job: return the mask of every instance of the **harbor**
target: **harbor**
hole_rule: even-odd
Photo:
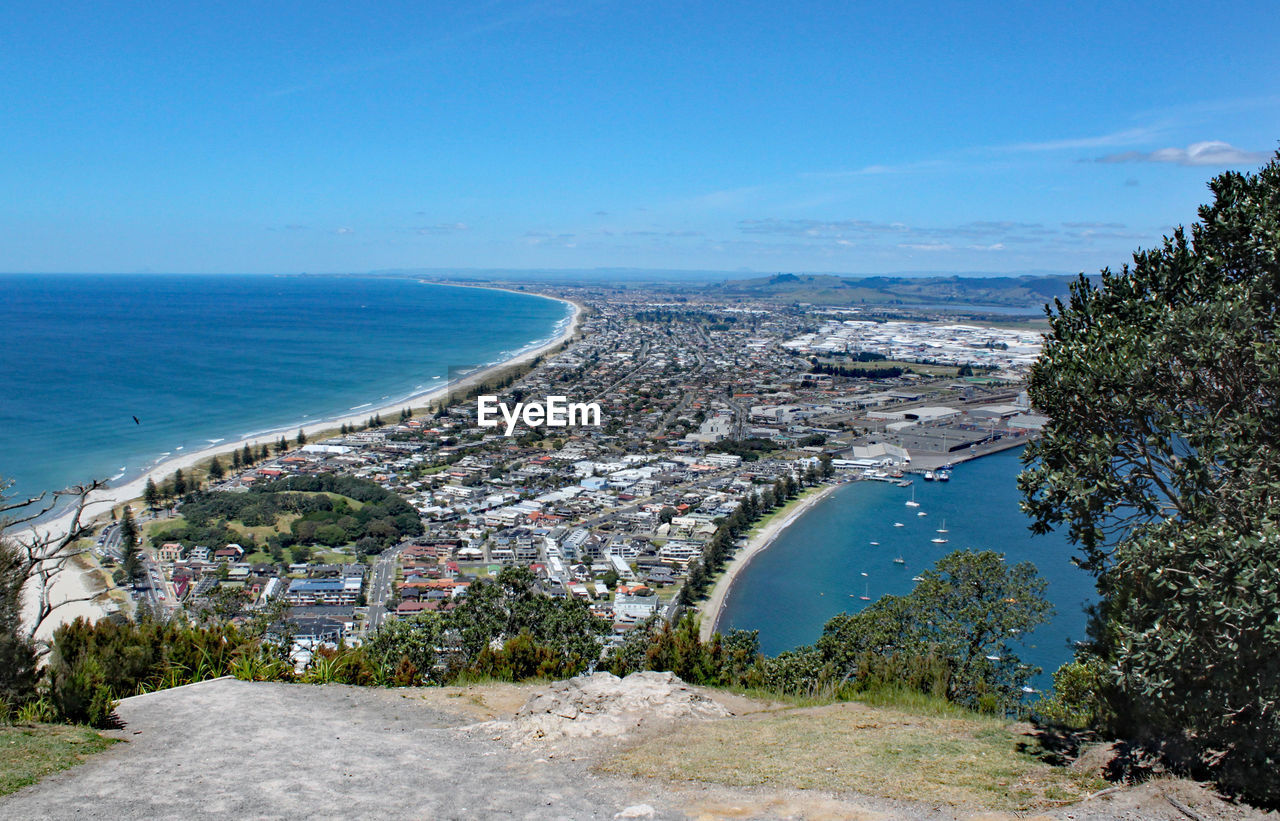
[[[1048,596],[1056,608],[1049,621],[1023,640],[1019,649],[1024,662],[1043,668],[1032,684],[1038,690],[1049,686],[1052,671],[1071,657],[1072,643],[1085,638],[1086,606],[1095,600],[1092,577],[1070,563],[1072,548],[1061,533],[1033,536],[1021,511],[1015,479],[1020,467],[1020,451],[1006,448],[985,458],[957,462],[950,482],[922,481],[924,468],[897,481],[848,481],[795,520],[741,571],[727,595],[717,624],[722,633],[733,629],[760,630],[761,651],[771,655],[818,640],[825,622],[840,612],[856,612],[882,596],[907,594],[921,573],[946,554],[956,549],[991,550],[1004,553],[1008,562],[1031,561],[1048,583]]]

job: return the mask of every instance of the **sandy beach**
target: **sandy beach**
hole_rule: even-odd
[[[100,489],[90,495],[83,519],[88,521],[107,516],[115,506],[141,498],[149,478],[159,484],[179,469],[186,470],[216,455],[228,454],[247,445],[255,447],[276,442],[282,434],[292,440],[300,428],[309,437],[339,428],[344,424],[361,425],[373,415],[398,413],[403,408],[424,408],[450,392],[466,390],[499,370],[527,363],[572,338],[579,328],[583,310],[581,305],[568,299],[531,292],[494,287],[489,289],[551,299],[570,305],[573,312],[557,336],[533,348],[521,352],[511,358],[479,370],[458,381],[386,404],[361,408],[358,413],[321,421],[282,426],[250,438],[223,442],[207,448],[166,459],[139,476],[122,485]],[[87,575],[77,567],[69,567],[55,586],[55,590],[67,597],[84,595],[91,580],[74,578]],[[57,538],[66,533],[72,514],[68,511],[59,516],[33,525],[22,532]],[[95,603],[86,602],[67,605],[50,621],[71,621],[78,615],[94,618],[104,615],[106,611]],[[433,282],[429,284],[456,287],[487,287]]]
[[[807,496],[794,508],[782,516],[774,518],[750,540],[747,545],[736,554],[718,580],[709,598],[700,606],[701,616],[700,634],[703,641],[709,640],[717,628],[724,604],[736,578],[748,565],[752,559],[770,546],[782,531],[796,521],[806,512],[841,486],[837,484],[825,487]]]

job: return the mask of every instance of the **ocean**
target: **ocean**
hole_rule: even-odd
[[[924,482],[917,475],[911,489],[878,482],[857,482],[842,486],[786,528],[771,546],[756,556],[738,577],[725,602],[718,628],[759,630],[761,650],[770,656],[817,640],[826,621],[840,612],[856,612],[868,605],[858,597],[909,593],[914,577],[952,549],[991,549],[1005,554],[1007,562],[1031,561],[1048,583],[1047,597],[1056,607],[1051,619],[1030,634],[1018,649],[1022,661],[1044,668],[1032,685],[1041,690],[1051,686],[1051,673],[1072,657],[1073,642],[1086,639],[1086,606],[1097,600],[1092,577],[1069,562],[1073,549],[1062,533],[1034,536],[1018,506],[1019,494],[1015,480],[1020,469],[1019,450],[1010,450],[956,465],[950,483]],[[913,491],[919,508],[905,506]],[[947,538],[947,544],[933,544],[933,538]],[[893,563],[900,555],[906,565]]]
[[[440,385],[454,375],[503,360],[525,348],[553,338],[571,315],[567,304],[539,297],[501,291],[427,284],[412,279],[350,276],[198,275],[42,275],[0,274],[0,327],[4,331],[0,368],[0,475],[16,482],[10,493],[31,495],[95,478],[127,481],[167,457],[274,430],[292,435],[299,424],[334,419],[400,400]]]

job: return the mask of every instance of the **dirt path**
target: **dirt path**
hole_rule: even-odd
[[[511,718],[537,687],[500,685],[452,688],[390,689],[257,683],[221,679],[124,700],[117,711],[125,727],[112,733],[127,742],[0,800],[0,819],[327,819],[378,818],[403,819],[782,818],[940,821],[959,818],[1010,819],[1010,815],[965,813],[934,805],[809,789],[747,788],[601,774],[594,766],[639,742],[663,744],[697,731],[697,721],[659,726],[620,738],[584,738],[568,744],[517,746],[494,737],[494,727]],[[1047,814],[1057,819],[1178,818],[1178,810],[1164,800],[1145,799],[1062,808]],[[736,715],[771,712],[772,705],[698,688]]]
[[[224,818],[294,819],[299,818],[607,818],[770,817],[797,816],[840,818],[947,818],[931,812],[905,814],[891,803],[869,798],[868,806],[816,795],[787,795],[691,785],[674,788],[656,782],[600,776],[590,771],[591,759],[521,750],[457,728],[506,713],[523,700],[523,691],[409,690],[251,683],[223,679],[123,700],[117,713],[126,726],[114,733],[127,741],[71,770],[60,773],[0,800],[0,816],[13,819]]]

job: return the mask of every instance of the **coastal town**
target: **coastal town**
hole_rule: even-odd
[[[601,409],[599,424],[479,426],[477,388],[455,390],[422,406],[382,412],[318,438],[300,434],[245,446],[203,467],[201,499],[174,492],[174,476],[153,486],[150,499],[134,503],[141,548],[126,574],[119,515],[98,533],[93,552],[117,585],[113,609],[241,620],[268,613],[293,643],[300,664],[319,646],[359,642],[389,621],[455,607],[472,583],[513,565],[530,569],[545,595],[578,598],[613,625],[613,642],[654,616],[671,619],[687,607],[702,607],[705,627],[714,625],[729,577],[701,604],[679,594],[722,521],[760,489],[807,478],[815,491],[848,481],[946,481],[953,464],[1025,443],[1046,420],[1031,410],[1021,386],[1040,349],[1041,333],[1033,327],[994,327],[899,311],[649,297],[621,290],[563,289],[545,293],[577,304],[576,325],[562,343],[521,367],[499,372],[490,387],[499,401],[511,403],[560,396]],[[744,556],[769,537],[765,528],[737,544]],[[313,497],[307,506],[285,510],[284,493]]]

